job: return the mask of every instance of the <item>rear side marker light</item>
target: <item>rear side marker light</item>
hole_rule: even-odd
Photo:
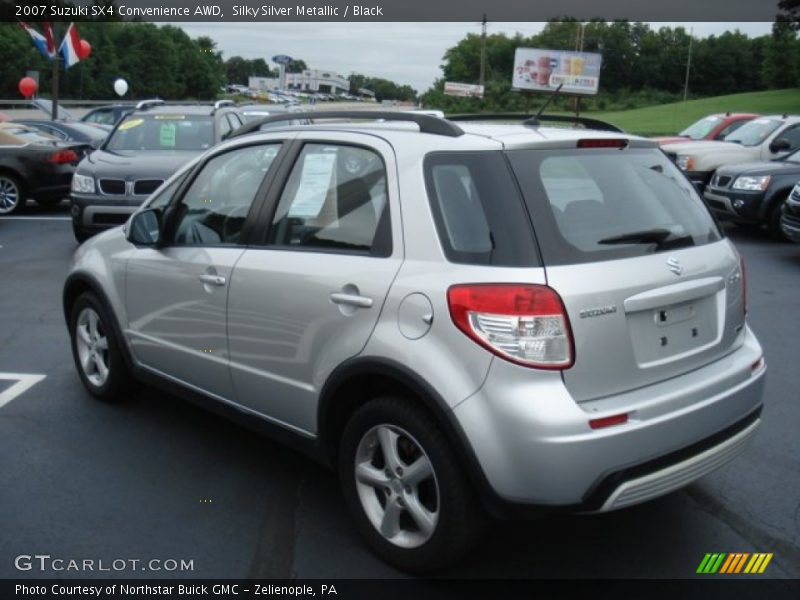
[[[577,141],[577,148],[623,148],[627,147],[629,143],[629,139],[594,139],[590,138],[588,139],[581,139]]]
[[[763,357],[762,357],[758,359],[758,360],[751,364],[751,372],[755,372],[759,370],[763,365],[764,361]]]
[[[743,257],[740,257],[741,284],[742,286],[742,298],[744,315],[746,316],[748,308],[747,297],[747,291],[746,274],[745,265]]]
[[[574,345],[568,317],[560,296],[551,288],[541,285],[503,284],[453,285],[448,291],[448,303],[452,320],[457,327],[470,338],[496,355],[519,365],[543,369],[567,369],[574,364]]]
[[[78,157],[76,153],[72,150],[61,150],[53,154],[48,158],[48,162],[55,164],[62,164],[71,163],[77,161]]]
[[[623,424],[627,423],[628,419],[628,414],[626,413],[590,420],[589,424],[592,429],[599,429],[611,426]]]

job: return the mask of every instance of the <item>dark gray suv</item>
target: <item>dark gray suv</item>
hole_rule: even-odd
[[[75,238],[81,242],[99,231],[124,223],[149,195],[182,166],[228,136],[230,132],[243,124],[243,120],[237,109],[224,101],[211,105],[167,105],[151,106],[131,112],[119,123],[105,141],[80,163],[73,178],[71,190],[71,213]]]

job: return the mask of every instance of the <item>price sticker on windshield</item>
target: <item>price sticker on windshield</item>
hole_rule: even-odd
[[[176,144],[176,125],[173,123],[165,123],[160,125],[159,134],[159,143],[161,147],[174,148]]]

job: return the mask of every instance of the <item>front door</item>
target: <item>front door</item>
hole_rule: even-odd
[[[234,267],[244,250],[243,232],[255,198],[281,146],[273,143],[240,147],[215,156],[206,162],[172,210],[172,216],[165,227],[166,244],[159,248],[142,248],[135,251],[127,263],[126,284],[126,302],[128,310],[128,335],[136,358],[146,367],[208,393],[227,399],[234,398],[228,367],[226,308],[230,281]]]

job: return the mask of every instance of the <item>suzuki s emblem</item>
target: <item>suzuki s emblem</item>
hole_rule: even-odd
[[[669,257],[667,261],[667,265],[672,272],[676,275],[681,275],[683,271],[683,267],[681,265],[679,260],[673,257]]]

